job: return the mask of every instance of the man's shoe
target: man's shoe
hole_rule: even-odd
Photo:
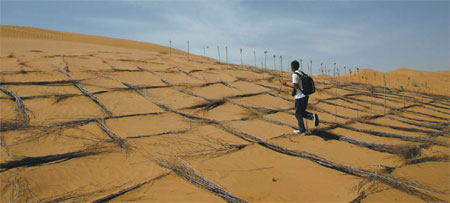
[[[316,127],[318,126],[320,122],[318,116],[318,114],[314,114],[313,116],[313,120]]]
[[[296,134],[305,135],[306,133],[306,129],[305,131],[295,130],[293,131],[295,135]]]

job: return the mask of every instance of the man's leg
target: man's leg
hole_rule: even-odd
[[[314,116],[314,114],[307,111],[306,111],[308,103],[309,97],[310,96],[306,96],[302,99],[304,99],[304,107],[305,105],[304,110],[302,116],[307,119],[312,120],[313,120]]]
[[[306,108],[305,101],[305,96],[304,98],[296,99],[295,102],[295,110],[296,108],[295,116],[298,122],[299,129],[300,133],[302,133],[306,131],[303,120],[303,115]]]
[[[319,125],[319,119],[317,114],[311,113],[306,111],[307,106],[308,102],[309,96],[306,96],[305,103],[305,111],[304,111],[302,116],[310,120],[313,120],[314,121],[314,125],[317,126]]]

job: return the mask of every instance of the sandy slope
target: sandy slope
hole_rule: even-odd
[[[147,43],[15,26],[1,26],[0,101],[1,140],[0,161],[1,201],[129,201],[203,201],[210,202],[231,200],[308,202],[313,201],[449,201],[449,88],[448,72],[427,73],[407,70],[401,70],[386,74],[390,85],[385,94],[380,78],[382,74],[361,69],[362,84],[348,83],[360,80],[355,76],[342,76],[338,81],[326,76],[316,77],[318,91],[310,98],[310,110],[320,114],[322,123],[318,128],[308,121],[310,131],[305,137],[291,134],[296,125],[290,91],[285,88],[279,93],[279,72],[224,64],[213,59],[191,55],[190,61],[184,52],[174,49],[170,57],[167,47]],[[410,83],[403,92],[397,87],[409,78]]]
[[[404,68],[400,68],[395,70],[391,72],[377,72],[373,70],[369,69],[363,69],[359,71],[352,70],[352,74],[348,73],[342,76],[340,76],[340,80],[348,82],[357,82],[366,84],[371,85],[380,86],[384,86],[384,82],[386,82],[386,88],[392,88],[401,89],[402,87],[406,90],[435,94],[450,95],[450,71],[439,71],[433,72],[421,71]]]

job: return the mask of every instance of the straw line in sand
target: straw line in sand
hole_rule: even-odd
[[[270,142],[265,141],[247,133],[237,131],[227,126],[216,120],[204,118],[181,112],[161,104],[151,101],[167,111],[173,112],[185,117],[193,119],[200,120],[213,124],[217,124],[220,128],[245,140],[255,142],[262,146],[277,152],[291,156],[307,159],[323,166],[343,172],[352,175],[368,179],[374,179],[407,193],[414,195],[426,201],[432,201],[443,202],[443,200],[429,195],[421,191],[428,191],[442,193],[441,191],[436,191],[430,188],[414,183],[403,180],[401,180],[391,177],[378,174],[377,173],[351,167],[335,163],[319,156],[306,152],[302,152],[288,149]],[[147,96],[140,94],[145,97],[148,98]]]
[[[35,157],[25,157],[21,159],[17,160],[9,161],[2,163],[0,163],[0,172],[4,172],[8,170],[20,167],[27,167],[38,166],[44,164],[50,163],[51,164],[63,162],[71,159],[83,157],[96,155],[110,151],[106,148],[97,146],[91,146],[84,149],[66,153]]]
[[[97,97],[91,93],[85,88],[80,84],[76,82],[72,84],[77,87],[84,95],[88,96],[99,106],[103,109],[107,116],[112,116],[112,112],[108,110],[108,109],[105,105],[101,103]],[[64,70],[58,68],[58,70],[68,78],[68,79],[73,80],[71,76]]]
[[[107,127],[103,119],[99,119],[98,118],[97,123],[100,127],[112,140],[118,144],[121,148],[126,149],[126,139],[122,138],[118,136],[112,131]]]
[[[210,192],[222,198],[228,202],[233,203],[243,203],[247,201],[232,194],[230,192],[214,183],[209,180],[200,173],[193,168],[190,164],[178,157],[174,157],[163,159],[156,157],[155,159],[158,164],[163,167],[170,169],[180,176],[193,184],[197,185],[197,186]]]
[[[15,102],[15,108],[19,115],[21,119],[24,123],[28,123],[30,119],[30,118],[27,111],[28,111],[21,98],[16,94],[10,90],[5,86],[1,85],[3,86],[0,86],[0,90],[11,97]]]

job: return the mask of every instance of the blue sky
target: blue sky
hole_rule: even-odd
[[[254,65],[253,51],[256,51],[258,67],[264,59],[264,50],[269,51],[267,65],[273,68],[273,55],[276,55],[276,64],[279,69],[279,55],[283,56],[284,69],[287,70],[287,59],[313,60],[313,67],[317,70],[321,63],[330,68],[335,61],[339,67],[346,66],[353,69],[357,67],[388,71],[403,67],[428,71],[449,70],[449,1],[352,1],[348,0],[334,1],[209,1],[205,0],[189,1],[185,0],[170,1],[7,1],[1,0],[1,25],[18,25],[121,38],[155,43],[168,46],[169,39],[175,48],[185,50],[190,39],[191,51],[196,54],[203,55],[203,46],[209,46],[205,55],[218,58],[217,45],[221,50],[221,58],[224,59],[225,46],[228,47],[230,62],[240,63],[239,49],[243,47],[244,63]]]

